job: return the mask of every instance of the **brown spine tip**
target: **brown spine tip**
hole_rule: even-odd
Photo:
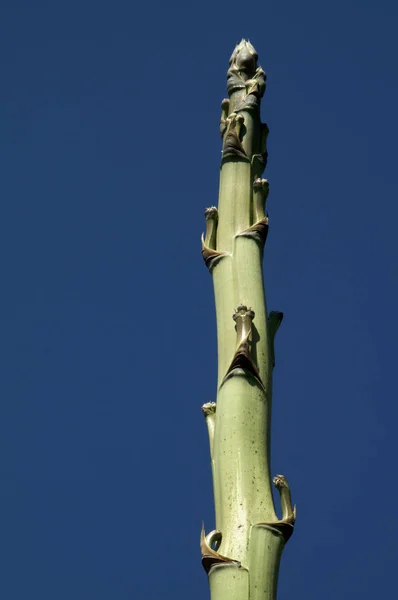
[[[209,416],[214,415],[216,411],[216,403],[214,402],[207,402],[209,403],[205,403],[201,408],[203,413],[206,419]]]
[[[289,488],[288,483],[285,476],[284,476],[280,474],[276,474],[278,475],[274,476],[273,481],[274,486],[279,490],[280,490],[283,488]]]
[[[206,230],[205,237],[202,233],[202,255],[207,267],[211,270],[218,260],[226,254],[216,250],[217,238],[218,212],[217,208],[214,205],[205,210],[206,226]]]
[[[218,211],[217,207],[213,206],[212,206],[205,209],[204,215],[207,221],[208,220],[213,219],[218,221]]]

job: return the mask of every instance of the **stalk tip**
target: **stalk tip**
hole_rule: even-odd
[[[230,68],[234,68],[238,72],[244,74],[248,78],[255,74],[257,67],[258,54],[252,44],[248,40],[242,39],[235,47],[230,59]]]

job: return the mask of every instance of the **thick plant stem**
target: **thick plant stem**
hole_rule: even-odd
[[[285,478],[279,474],[273,481],[281,495],[282,519],[278,519],[274,507],[270,469],[270,432],[272,389],[272,374],[275,363],[274,338],[283,316],[281,312],[272,312],[267,316],[262,269],[263,248],[268,234],[268,218],[264,210],[269,188],[267,180],[261,178],[267,159],[266,142],[268,127],[260,121],[260,101],[265,89],[266,74],[257,64],[257,55],[251,43],[242,39],[231,56],[227,79],[229,99],[222,102],[221,133],[223,141],[218,209],[214,206],[206,209],[206,232],[202,239],[202,254],[213,278],[216,309],[218,349],[218,381],[217,402],[203,405],[209,435],[216,517],[216,529],[208,534],[202,528],[201,541],[202,563],[209,576],[211,600],[275,600],[280,558],[285,544],[293,531],[295,512],[291,504],[289,487]]]

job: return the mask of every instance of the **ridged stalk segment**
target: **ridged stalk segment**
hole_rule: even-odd
[[[268,181],[261,178],[267,159],[266,142],[269,128],[260,120],[260,102],[266,88],[266,74],[257,63],[257,54],[250,42],[243,40],[234,48],[227,75],[228,99],[223,100],[220,128],[222,139],[222,153],[218,207],[213,206],[205,210],[206,231],[202,238],[202,255],[213,279],[216,309],[218,350],[218,378],[216,402],[209,402],[202,407],[209,433],[216,519],[216,529],[206,534],[203,526],[201,537],[202,563],[209,576],[211,600],[275,600],[279,563],[283,548],[293,531],[295,516],[286,479],[280,474],[272,480],[281,494],[282,518],[278,519],[274,508],[270,467],[270,430],[272,391],[272,374],[275,363],[274,338],[283,316],[280,312],[267,313],[262,272],[263,251],[268,231],[268,218],[264,209],[269,190]]]

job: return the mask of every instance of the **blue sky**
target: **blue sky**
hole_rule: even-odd
[[[4,1],[0,9],[0,118],[2,302],[2,412],[0,429],[2,598],[52,600],[203,599],[209,597],[206,576],[200,565],[199,536],[202,518],[210,529],[214,522],[207,436],[200,406],[216,397],[216,335],[212,283],[199,252],[204,208],[217,202],[220,143],[218,126],[228,60],[236,42],[245,36],[255,45],[269,80],[261,114],[270,127],[268,168],[270,229],[264,263],[268,307],[286,314],[277,338],[272,447],[273,472],[288,475],[298,512],[297,528],[284,553],[280,576],[280,600],[390,597],[395,584],[397,520],[395,516],[397,393],[396,387],[397,225],[397,5],[393,1],[267,2],[254,4],[210,2],[133,3],[122,0],[51,2]]]

